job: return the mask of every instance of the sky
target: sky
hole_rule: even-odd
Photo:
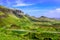
[[[52,18],[60,18],[60,0],[0,0],[0,5],[5,6],[9,8],[13,8],[21,10],[26,14],[29,14],[30,16],[41,17],[39,16],[44,16]]]

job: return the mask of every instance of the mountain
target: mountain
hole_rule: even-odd
[[[43,16],[42,16],[38,18],[34,17],[35,16],[30,16],[26,15],[26,17],[27,17],[33,22],[36,27],[36,25],[39,26],[43,25],[46,26],[51,26],[56,25],[60,25],[60,20],[58,20],[54,18],[50,18]]]
[[[6,8],[8,7],[0,6],[0,25],[2,27],[6,26],[6,27],[16,26],[17,28],[19,27],[19,28],[25,27],[26,28],[26,27],[30,27],[31,26],[32,27],[33,24],[35,24],[35,23],[38,24],[39,23],[38,27],[41,24],[45,25],[46,23],[47,25],[49,24],[50,25],[50,24],[60,23],[60,21],[59,20],[57,20],[55,18],[48,18],[49,17],[41,16],[42,17],[37,18],[33,16],[29,16],[30,15],[24,14],[24,12],[20,10],[17,10],[17,9]],[[29,26],[29,25],[31,25]]]
[[[15,28],[14,26],[18,27],[16,28],[21,28],[25,27],[25,28],[29,27],[30,24],[32,27],[32,24],[30,20],[26,17],[25,18],[24,12],[23,12],[20,10],[7,8],[3,6],[0,6],[0,27],[9,27],[13,26]]]
[[[10,13],[10,14],[14,14],[19,17],[23,16],[24,15],[22,11],[20,10],[15,9],[11,9],[1,6],[0,7],[0,11],[1,11],[7,14]]]
[[[56,18],[50,18],[43,16],[42,16],[38,18],[34,17],[35,16],[30,16],[26,14],[24,14],[24,12],[20,10],[8,8],[3,6],[0,6],[0,40],[46,40],[45,38],[49,37],[48,38],[47,40],[50,40],[48,39],[50,38],[55,40],[55,38],[56,36],[56,40],[59,40],[58,39],[60,36],[60,34],[58,34],[58,31],[59,33],[60,31],[60,21],[55,19]],[[57,33],[57,34],[53,34],[55,33],[57,32]],[[48,37],[48,35],[49,35],[49,36]]]
[[[55,18],[56,20],[60,20],[60,18]]]

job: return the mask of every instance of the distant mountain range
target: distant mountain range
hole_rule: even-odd
[[[60,18],[55,18],[56,20],[60,20]]]

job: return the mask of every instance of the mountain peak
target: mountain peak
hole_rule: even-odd
[[[42,16],[39,18],[46,18],[48,17]]]
[[[18,17],[23,17],[24,13],[25,12],[20,11],[22,10],[12,9],[8,8],[0,5],[0,12],[3,12],[5,14],[13,14]]]

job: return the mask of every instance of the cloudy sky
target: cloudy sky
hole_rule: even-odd
[[[60,18],[60,0],[0,0],[0,5],[6,6],[6,7],[19,9],[23,11],[27,14],[31,15],[32,16],[40,17],[41,16],[45,16],[55,18],[53,17],[58,18]]]

